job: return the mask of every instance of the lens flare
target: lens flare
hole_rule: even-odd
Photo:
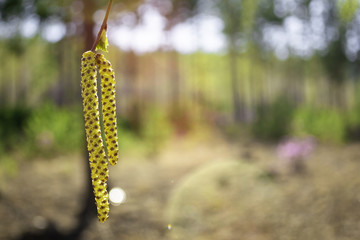
[[[109,197],[111,204],[115,206],[119,206],[121,203],[125,202],[126,198],[126,194],[124,190],[118,187],[114,187],[116,188],[112,188],[109,193]]]

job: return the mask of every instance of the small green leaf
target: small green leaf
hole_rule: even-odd
[[[96,50],[101,50],[105,52],[108,52],[107,48],[109,44],[108,43],[107,34],[107,30],[105,29],[103,29],[101,34],[100,39],[96,47]]]

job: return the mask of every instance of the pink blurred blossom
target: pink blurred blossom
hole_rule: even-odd
[[[277,155],[279,158],[288,162],[296,161],[300,161],[304,160],[315,150],[316,146],[316,140],[312,137],[306,137],[308,138],[300,139],[294,138],[290,138],[280,143],[277,147]]]

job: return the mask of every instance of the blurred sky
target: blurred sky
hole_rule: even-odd
[[[123,50],[133,50],[138,53],[152,52],[161,49],[174,49],[182,53],[191,53],[198,50],[213,53],[223,53],[226,49],[226,38],[222,32],[224,25],[222,20],[214,14],[201,14],[175,26],[170,31],[165,31],[166,20],[155,8],[146,2],[137,10],[142,17],[142,21],[137,24],[135,14],[129,12],[114,14],[113,18],[109,20],[109,42]],[[324,9],[329,6],[322,0],[315,0],[310,3],[310,21],[305,21],[295,15],[297,1],[283,0],[276,0],[274,10],[276,15],[280,17],[287,16],[282,26],[269,24],[263,29],[264,33],[263,41],[269,50],[273,50],[278,58],[286,59],[291,53],[304,58],[311,57],[315,51],[326,49],[328,43],[339,36],[336,29],[332,30],[325,27]],[[68,30],[64,23],[56,19],[52,19],[41,26],[41,36],[49,42],[56,42],[62,39]],[[356,31],[357,27],[349,28],[347,35],[347,45],[346,54],[350,60],[355,60],[356,54],[360,48],[360,38]],[[16,24],[20,24],[21,34],[25,37],[32,37],[39,30],[40,22],[35,16],[31,16]],[[0,23],[0,37],[7,37],[13,34],[12,24]],[[96,35],[106,11],[100,9],[94,15],[94,21],[100,24],[94,31]],[[76,6],[77,11],[81,11],[83,6]],[[355,23],[359,23],[360,19],[356,19]]]
[[[109,40],[122,49],[127,50],[131,49],[140,53],[145,52],[154,51],[160,48],[173,48],[182,53],[190,53],[199,50],[206,52],[220,52],[224,50],[226,45],[224,35],[222,34],[223,24],[220,18],[213,16],[205,15],[201,15],[184,22],[177,25],[168,32],[164,31],[166,20],[159,14],[157,10],[149,6],[144,12],[143,18],[144,20],[140,25],[133,28],[125,25],[119,26],[113,26],[112,31],[109,31]],[[127,14],[122,17],[129,20],[124,21],[131,21],[131,18],[135,18],[131,14]]]

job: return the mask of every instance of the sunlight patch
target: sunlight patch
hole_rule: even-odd
[[[124,190],[118,187],[114,187],[116,188],[112,188],[109,193],[109,197],[111,204],[115,206],[119,206],[121,203],[125,202],[126,198],[126,194]]]

